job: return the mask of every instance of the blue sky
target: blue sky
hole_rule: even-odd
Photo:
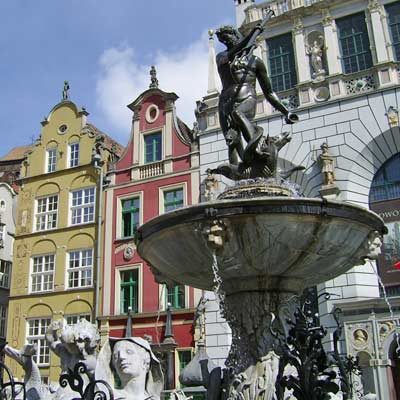
[[[1,0],[0,5],[0,156],[5,155],[12,147],[27,144],[39,136],[41,128],[40,122],[61,99],[62,83],[66,78],[70,84],[70,98],[79,106],[85,106],[89,112],[89,121],[118,140],[123,145],[127,144],[130,126],[130,112],[125,106],[150,84],[148,72],[152,64],[156,65],[161,89],[176,92],[181,98],[176,102],[178,115],[191,126],[193,121],[194,100],[206,94],[208,57],[207,53],[208,39],[207,30],[217,28],[220,24],[234,23],[234,0],[55,0]]]

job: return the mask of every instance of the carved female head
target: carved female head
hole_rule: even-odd
[[[96,367],[96,379],[102,379],[108,382],[113,388],[123,392],[117,394],[124,398],[132,393],[136,393],[137,388],[136,385],[144,386],[144,391],[148,397],[160,398],[160,394],[163,387],[163,376],[160,364],[151,350],[149,343],[145,339],[132,337],[130,338],[110,338],[100,351]],[[114,380],[114,373],[118,376],[121,384],[118,388]]]

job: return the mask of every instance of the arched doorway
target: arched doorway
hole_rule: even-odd
[[[396,392],[397,398],[399,400],[400,400],[400,354],[396,351],[398,347],[397,341],[398,340],[394,339],[390,347],[389,352],[389,357],[391,361],[391,372],[393,381],[393,385]]]
[[[390,296],[400,296],[400,153],[397,153],[384,163],[374,176],[369,195],[369,200],[370,208],[381,216],[385,222],[389,232],[384,238],[384,242],[382,248],[382,253],[378,260],[378,270],[381,278],[386,287],[387,294]]]
[[[369,202],[370,208],[382,217],[388,230],[388,234],[384,236],[383,243],[381,250],[382,252],[377,261],[378,271],[383,283],[384,283],[388,297],[400,296],[400,153],[397,153],[385,162],[376,173],[371,184],[369,196]],[[390,369],[387,370],[387,378],[388,390],[391,397],[400,400],[400,359],[398,354],[396,354],[397,345],[397,341],[393,339],[386,357],[390,359]]]

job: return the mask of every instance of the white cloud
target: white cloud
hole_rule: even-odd
[[[140,55],[135,53],[134,49],[125,45],[118,48],[111,48],[104,51],[100,59],[100,72],[97,84],[97,98],[98,104],[111,124],[117,129],[127,132],[131,123],[131,111],[127,109],[126,105],[136,98],[140,93],[148,88],[150,81],[149,71],[151,65],[143,65],[140,61]],[[177,115],[191,127],[194,120],[194,114],[195,102],[203,97],[207,92],[208,68],[208,36],[205,32],[200,39],[185,48],[169,53],[159,51],[154,54],[154,65],[156,66],[159,83],[159,88],[167,92],[175,92],[179,97],[176,103]]]

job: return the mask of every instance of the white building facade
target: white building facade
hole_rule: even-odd
[[[267,7],[273,8],[276,15],[267,25],[256,50],[266,64],[274,90],[289,108],[298,114],[300,121],[292,127],[285,125],[282,117],[260,96],[256,118],[257,124],[264,128],[264,134],[275,135],[292,128],[292,140],[280,153],[280,166],[284,169],[294,165],[303,165],[306,170],[297,172],[291,177],[306,197],[319,197],[324,194],[321,167],[318,160],[322,143],[327,143],[335,162],[335,190],[329,194],[330,198],[346,201],[377,211],[385,218],[384,213],[391,213],[388,222],[393,225],[390,244],[385,238],[384,260],[357,265],[347,273],[318,287],[318,293],[330,292],[333,296],[320,302],[321,323],[328,328],[327,347],[336,325],[330,313],[335,308],[341,307],[344,326],[343,350],[359,356],[364,373],[365,393],[375,393],[380,400],[400,399],[400,364],[394,350],[396,343],[396,312],[397,296],[400,292],[400,273],[395,265],[400,259],[400,229],[399,234],[399,259],[397,255],[397,225],[400,215],[396,202],[400,197],[400,155],[399,109],[400,105],[400,76],[397,63],[400,59],[400,2],[385,0],[334,0],[281,0],[256,3],[251,0],[235,0],[238,27],[245,34],[261,19]],[[204,182],[207,169],[216,167],[227,160],[227,148],[218,120],[218,89],[215,83],[214,36],[210,32],[210,73],[208,93],[198,105],[197,114],[200,130],[201,177]],[[229,335],[214,303],[209,301],[206,316],[206,331],[207,351],[211,358],[221,364],[229,349]],[[392,315],[383,299],[377,272],[378,268],[393,304]]]
[[[13,256],[13,249],[15,229],[15,218],[17,195],[13,188],[5,182],[0,182],[0,337],[5,338],[6,336],[6,329],[9,291]]]

